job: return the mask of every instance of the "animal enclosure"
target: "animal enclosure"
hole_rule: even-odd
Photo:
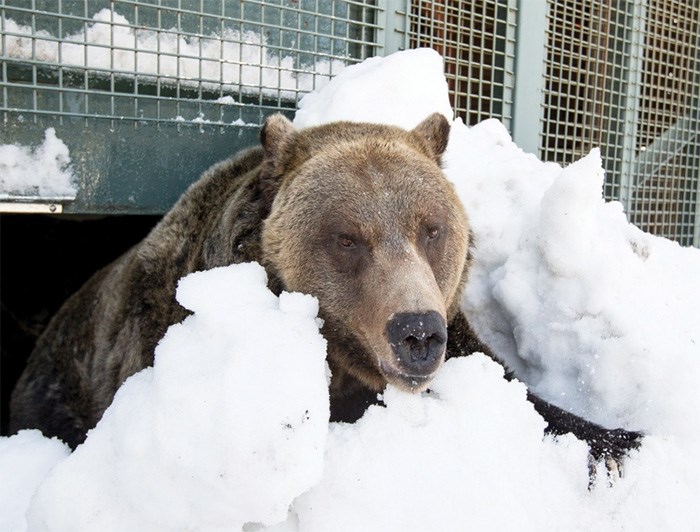
[[[303,95],[323,85],[343,68],[369,57],[427,45],[442,53],[454,111],[470,125],[491,116],[503,121],[520,147],[546,160],[567,164],[599,145],[607,170],[605,197],[623,202],[631,220],[644,229],[689,245],[700,245],[700,128],[699,124],[700,46],[700,4],[678,0],[632,0],[624,2],[468,0],[238,0],[0,0],[0,144],[40,145],[47,128],[53,128],[70,153],[75,192],[51,196],[32,189],[1,191],[4,211],[41,211],[80,214],[157,214],[166,211],[188,185],[213,162],[255,142],[264,117],[279,110],[291,115]]]

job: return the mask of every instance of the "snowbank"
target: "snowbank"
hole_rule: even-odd
[[[476,236],[476,258],[463,306],[482,336],[541,395],[566,408],[603,424],[621,425],[657,434],[700,434],[700,421],[694,413],[700,408],[700,395],[696,391],[700,376],[700,282],[700,251],[643,232],[627,222],[621,204],[602,200],[604,174],[598,149],[566,168],[541,162],[517,149],[501,124],[491,119],[470,129],[455,123],[446,159],[447,173],[453,179],[470,216]]]
[[[16,531],[25,530],[27,526],[25,515],[33,495],[38,487],[44,480],[52,468],[67,457],[70,453],[69,447],[57,439],[49,439],[42,436],[41,432],[34,430],[25,430],[9,438],[0,438],[0,470],[2,477],[0,484],[0,530],[7,531]]]
[[[0,145],[0,199],[22,196],[50,199],[74,199],[77,191],[70,165],[71,160],[68,148],[57,136],[54,128],[49,128],[45,130],[43,143],[35,148],[12,144]]]
[[[178,302],[195,313],[182,323],[171,327],[157,347],[155,365],[128,379],[87,441],[51,472],[34,499],[28,515],[30,530],[170,530],[186,528],[196,530],[240,529],[247,522],[271,524],[285,519],[291,500],[320,480],[329,417],[324,341],[317,328],[317,301],[309,296],[283,293],[279,299],[267,290],[265,270],[254,263],[196,273],[179,282]]]
[[[226,28],[219,34],[210,34],[199,37],[182,36],[177,28],[161,30],[135,29],[136,25],[115,11],[105,8],[96,13],[84,31],[66,36],[62,39],[43,30],[33,32],[31,27],[18,24],[11,18],[3,18],[6,54],[11,58],[33,60],[44,63],[112,71],[123,77],[157,77],[161,83],[200,86],[219,91],[223,82],[224,90],[256,95],[262,90],[263,95],[295,101],[299,92],[306,92],[322,86],[346,65],[340,60],[319,60],[311,67],[296,64],[292,56],[282,56],[278,50],[269,48],[263,36],[251,31],[242,32]]]
[[[553,530],[568,522],[586,523],[591,519],[585,515],[590,509],[577,505],[585,497],[588,479],[585,465],[587,446],[571,436],[558,441],[543,437],[544,422],[525,399],[526,389],[521,383],[504,381],[502,368],[481,354],[467,358],[448,361],[432,385],[430,395],[414,396],[389,388],[384,395],[386,408],[372,407],[356,425],[339,424],[331,427],[323,481],[293,504],[302,531],[445,531],[466,529],[523,530],[522,524],[534,530]],[[562,513],[552,512],[551,508],[564,508]]]
[[[196,314],[170,329],[156,351],[156,365],[129,380],[87,442],[53,469],[30,504],[30,529],[169,529],[311,531],[342,530],[626,530],[693,529],[700,521],[695,499],[700,490],[700,429],[697,416],[700,356],[697,338],[700,252],[644,233],[628,224],[619,205],[602,200],[602,170],[597,150],[568,168],[542,162],[516,148],[502,124],[490,120],[471,128],[454,122],[445,167],[466,206],[477,242],[474,268],[462,306],[482,334],[534,389],[556,402],[602,422],[647,432],[641,449],[627,457],[624,477],[610,486],[602,479],[589,492],[585,444],[570,436],[554,439],[544,435],[544,421],[532,410],[522,383],[504,381],[501,367],[482,355],[447,362],[428,393],[413,396],[388,388],[384,395],[386,407],[372,407],[357,424],[327,424],[326,378],[312,300],[285,294],[278,300],[265,290],[262,271],[245,264],[187,277],[177,297]],[[446,88],[438,54],[423,50],[406,52],[349,68],[324,90],[303,100],[295,124],[300,127],[340,118],[382,120],[411,127],[433,111],[445,112]],[[401,95],[396,94],[392,79],[401,79]],[[21,467],[10,470],[14,478],[22,477]]]

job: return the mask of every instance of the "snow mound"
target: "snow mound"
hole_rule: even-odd
[[[291,500],[320,480],[329,415],[324,341],[318,332],[316,299],[304,295],[284,293],[278,299],[267,290],[265,272],[258,264],[245,264],[193,274],[179,282],[178,301],[196,313],[180,324],[171,327],[157,347],[154,367],[134,375],[121,387],[113,403],[85,443],[51,472],[34,499],[28,515],[30,530],[202,530],[239,529],[247,522],[270,524],[284,520]]]
[[[700,285],[700,251],[645,233],[628,223],[620,203],[603,200],[604,173],[598,149],[566,168],[542,162],[522,152],[510,139],[500,122],[487,121],[468,129],[459,122],[454,123],[444,169],[455,184],[469,215],[476,240],[474,265],[464,300],[464,309],[481,336],[540,395],[565,408],[607,426],[624,426],[658,434],[700,434],[700,422],[694,414],[700,407],[700,396],[695,391],[700,380]]]
[[[37,430],[24,430],[9,438],[0,438],[0,470],[2,477],[0,484],[0,530],[7,531],[17,531],[26,530],[27,524],[25,515],[31,499],[37,488],[55,465],[65,459],[70,453],[69,447],[57,439],[47,439]]]
[[[411,129],[433,112],[439,112],[451,121],[453,117],[453,112],[450,104],[446,81],[444,77],[442,57],[432,49],[423,48],[406,51],[383,58],[374,57],[344,70],[322,90],[308,93],[300,102],[293,124],[299,128],[308,127],[330,122],[346,120],[350,121],[384,123]],[[392,101],[387,105],[389,95]]]
[[[0,145],[0,199],[21,196],[37,197],[45,199],[74,199],[77,191],[74,181],[74,177],[70,165],[71,161],[68,147],[56,135],[55,128],[49,128],[45,130],[43,143],[35,148],[13,144]]]
[[[481,354],[466,358],[449,360],[439,372],[429,394],[411,395],[389,387],[383,396],[387,407],[371,407],[358,423],[331,425],[323,480],[294,504],[301,531],[394,531],[459,530],[473,525],[477,529],[510,530],[522,529],[523,516],[528,515],[528,527],[539,530],[557,529],[562,515],[551,511],[533,511],[532,508],[567,508],[567,520],[582,520],[588,509],[576,506],[587,487],[586,445],[570,436],[557,441],[543,437],[545,423],[526,399],[526,389],[522,384],[503,380],[503,368]]]

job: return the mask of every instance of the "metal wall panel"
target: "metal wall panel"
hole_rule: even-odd
[[[162,213],[207,166],[256,141],[263,117],[277,111],[292,113],[302,95],[326,82],[344,66],[375,54],[376,9],[372,0],[141,0],[0,0],[0,115],[3,125],[0,134],[0,144],[38,145],[47,127],[53,127],[72,152],[74,173],[78,176],[78,196],[65,204],[65,212],[86,213]]]

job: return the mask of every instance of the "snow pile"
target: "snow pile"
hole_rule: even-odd
[[[387,408],[373,407],[355,425],[339,424],[331,426],[323,481],[296,502],[293,508],[299,519],[299,531],[444,531],[465,529],[522,530],[524,522],[532,530],[554,530],[569,522],[590,523],[590,509],[579,505],[587,490],[586,445],[570,436],[557,441],[542,437],[545,423],[526,399],[526,387],[520,383],[504,381],[502,368],[483,355],[449,360],[436,377],[429,394],[415,396],[389,388],[384,395]]]
[[[477,243],[474,265],[463,307],[486,340],[543,396],[602,422],[647,432],[641,448],[625,460],[625,476],[609,487],[599,466],[599,480],[589,492],[586,445],[571,436],[549,438],[521,383],[504,381],[501,367],[481,354],[446,362],[428,393],[413,396],[388,388],[384,394],[386,407],[372,407],[356,424],[329,424],[323,351],[310,298],[283,294],[279,300],[266,291],[261,269],[243,264],[186,278],[177,297],[196,314],[170,330],[157,349],[155,366],[128,380],[87,442],[53,469],[33,500],[28,517],[32,530],[166,529],[312,531],[341,530],[625,530],[690,529],[700,521],[695,495],[700,492],[700,425],[698,421],[700,362],[697,338],[700,252],[644,233],[628,224],[619,204],[602,200],[602,168],[597,150],[568,168],[542,162],[516,148],[503,126],[492,119],[469,129],[458,120],[453,125],[445,167],[468,211]],[[349,68],[324,90],[303,100],[295,124],[300,127],[341,118],[414,126],[432,112],[449,113],[439,55],[419,49]],[[9,470],[13,478],[22,478],[27,462]]]
[[[10,438],[0,438],[0,470],[2,477],[0,484],[0,530],[7,531],[14,531],[25,530],[27,526],[25,514],[33,494],[52,468],[70,454],[70,448],[58,440],[45,438],[38,430],[25,430]]]
[[[408,129],[413,128],[430,113],[439,112],[451,121],[454,115],[449,100],[447,81],[444,76],[441,56],[431,48],[409,50],[383,58],[379,57],[370,58],[361,63],[343,71],[322,91],[309,93],[301,100],[294,121],[297,128],[309,127],[335,121],[349,120],[391,124]]]
[[[700,282],[700,251],[643,232],[627,222],[621,204],[602,200],[604,174],[598,149],[566,168],[541,162],[517,149],[500,122],[489,120],[469,129],[458,124],[453,129],[446,166],[469,213],[476,238],[476,257],[465,299],[465,310],[483,337],[540,395],[570,410],[606,425],[622,425],[659,434],[700,434],[700,421],[694,413],[700,409],[700,394],[696,393],[700,375]]]
[[[267,290],[265,270],[254,263],[196,273],[179,282],[178,301],[195,313],[180,324],[171,327],[156,349],[155,365],[128,379],[87,441],[66,460],[56,466],[38,492],[27,515],[31,530],[202,530],[239,529],[247,522],[269,524],[285,520],[291,500],[320,480],[329,416],[324,341],[318,331],[316,299],[304,295],[283,293],[279,299]]]
[[[157,77],[165,83],[199,86],[199,80],[203,81],[202,86],[217,91],[223,82],[225,90],[257,95],[261,87],[264,95],[294,101],[299,91],[307,92],[323,85],[346,64],[337,60],[320,60],[315,62],[312,69],[299,65],[289,56],[285,57],[267,46],[265,39],[258,33],[225,28],[220,34],[211,34],[200,37],[181,36],[176,28],[157,30],[139,28],[115,11],[105,8],[96,13],[84,31],[60,38],[43,30],[32,32],[32,27],[17,24],[13,19],[3,17],[6,55],[13,58],[92,69],[112,70],[125,77]]]
[[[0,145],[0,198],[9,198],[19,196],[37,197],[49,199],[74,199],[77,192],[72,171],[70,167],[71,160],[68,147],[56,135],[55,128],[49,128],[45,130],[43,143],[35,148],[12,144]]]

